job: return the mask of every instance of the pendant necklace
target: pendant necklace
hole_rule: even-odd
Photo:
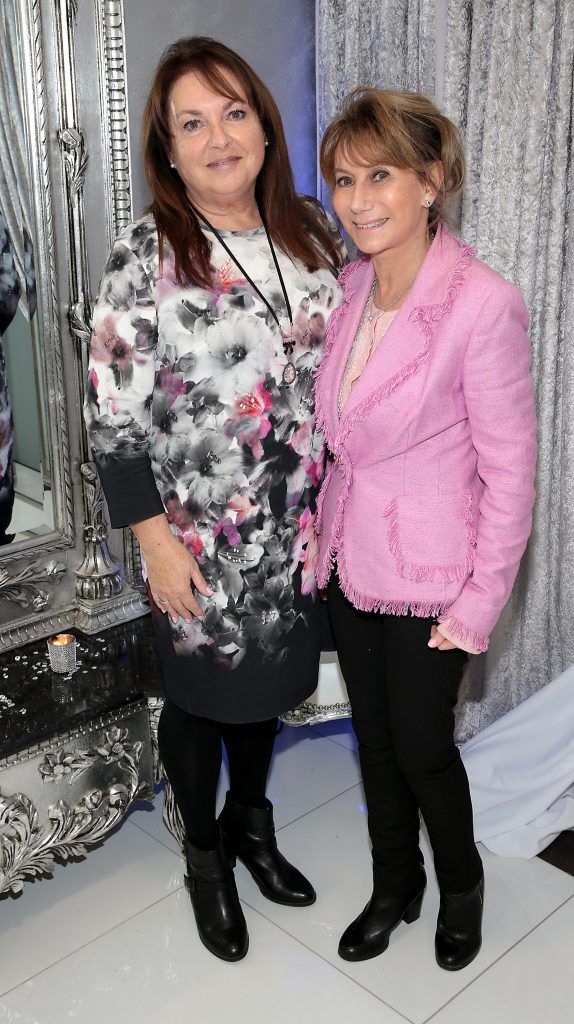
[[[286,337],[275,310],[226,243],[220,232],[215,228],[199,210],[192,206],[195,213],[208,229],[212,231],[225,251],[254,291],[264,304],[275,321],[281,334],[284,353],[289,360],[283,369],[282,380],[285,385],[292,385],[296,379],[298,372],[291,358],[294,349],[293,332],[293,320],[291,307],[283,277],[272,241],[265,219],[259,209],[259,211],[283,295],[290,325],[290,333]]]
[[[376,275],[371,292],[369,297],[370,311],[367,316],[368,322],[371,323],[375,316],[382,312],[384,313],[402,299],[407,293],[414,283],[416,277],[411,280],[403,291],[399,295],[384,305],[375,305],[375,295],[378,283]]]

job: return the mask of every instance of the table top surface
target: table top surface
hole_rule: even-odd
[[[159,665],[155,651],[150,616],[145,617],[110,628],[97,635],[89,636],[74,630],[69,630],[77,639],[77,668],[73,674],[61,675],[50,670],[46,638],[0,655],[0,760],[60,733],[71,730],[93,719],[140,699],[163,694]]]

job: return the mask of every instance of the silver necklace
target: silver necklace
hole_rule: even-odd
[[[402,299],[413,285],[416,277],[412,279],[401,293],[383,306],[376,306],[375,304],[374,297],[378,282],[376,276],[375,278],[369,299],[371,311],[367,316],[367,318],[370,323],[379,312],[385,312]]]

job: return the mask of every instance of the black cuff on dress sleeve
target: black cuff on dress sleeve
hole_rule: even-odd
[[[96,465],[108,506],[111,525],[115,528],[121,528],[153,517],[166,511],[158,491],[148,454],[120,458],[95,456]]]

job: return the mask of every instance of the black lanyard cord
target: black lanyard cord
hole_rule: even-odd
[[[259,211],[266,234],[270,249],[282,290],[287,310],[288,316],[291,326],[293,326],[292,310],[285,285],[271,237],[263,214]]]
[[[200,211],[192,207],[197,216],[201,219],[208,229],[212,231],[233,262],[270,312],[277,325],[281,331],[279,319],[275,310],[244,268],[238,259],[226,243],[220,233],[207,219]],[[281,287],[291,327],[293,326],[292,311],[283,277],[279,265],[274,247],[264,218],[260,213],[262,222]]]

